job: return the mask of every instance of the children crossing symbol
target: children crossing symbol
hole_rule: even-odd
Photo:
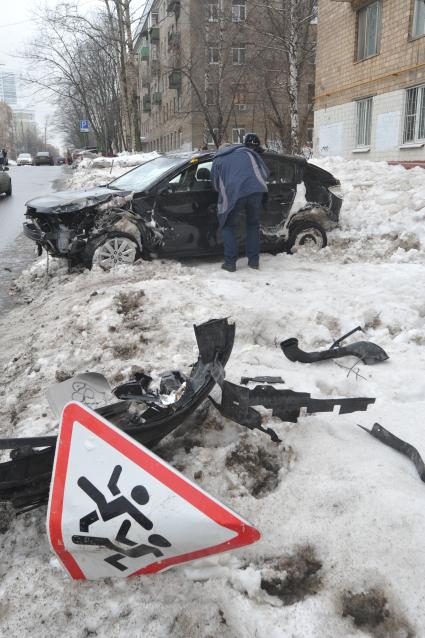
[[[149,450],[89,409],[79,403],[69,403],[64,409],[58,441],[50,493],[47,524],[50,541],[53,549],[71,576],[76,579],[91,579],[153,573],[190,560],[240,547],[255,542],[260,536],[258,531],[228,508],[209,495]]]

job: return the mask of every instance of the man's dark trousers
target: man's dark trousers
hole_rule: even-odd
[[[244,209],[246,214],[246,253],[249,265],[254,266],[258,266],[259,262],[260,240],[260,218],[264,193],[254,193],[243,197],[238,200],[234,208],[228,215],[225,223],[222,229],[222,234],[224,246],[224,260],[226,265],[235,267],[239,252],[238,247],[238,241],[236,235],[236,230],[239,220],[239,215]]]

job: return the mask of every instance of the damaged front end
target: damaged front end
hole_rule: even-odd
[[[194,327],[199,351],[199,357],[180,390],[175,395],[175,400],[167,404],[138,396],[135,387],[133,400],[124,400],[98,408],[96,412],[150,449],[155,447],[166,436],[188,419],[207,397],[216,383],[224,378],[224,368],[232,351],[236,327],[225,319],[216,319]],[[19,511],[24,511],[46,504],[48,497],[57,439],[56,435],[43,437],[0,439],[0,449],[11,450],[10,454],[11,460],[0,464],[0,501],[9,502]],[[142,380],[139,384],[140,393],[146,394],[146,385]]]
[[[71,263],[82,263],[88,267],[92,265],[94,253],[104,239],[112,234],[130,238],[141,253],[141,220],[132,210],[133,193],[128,191],[117,192],[101,187],[88,194],[72,193],[63,193],[49,197],[37,198],[27,203],[26,220],[23,225],[24,235],[36,243],[40,254],[44,248],[51,257],[67,258]]]

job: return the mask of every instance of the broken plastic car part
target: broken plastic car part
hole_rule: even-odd
[[[350,344],[346,346],[339,346],[340,343],[353,333],[362,329],[361,327],[357,327],[334,342],[330,348],[324,351],[306,352],[300,349],[298,345],[298,339],[294,338],[287,339],[281,342],[280,346],[286,357],[293,362],[310,363],[330,359],[340,358],[349,355],[354,356],[363,361],[366,365],[370,365],[387,360],[389,357],[385,351],[379,346],[371,342],[361,341]]]
[[[399,438],[387,430],[381,425],[379,423],[375,423],[371,431],[359,424],[361,428],[380,441],[385,444],[408,457],[414,464],[421,480],[425,483],[425,464],[417,449],[415,447]]]
[[[225,381],[222,385],[222,399],[220,404],[213,402],[222,415],[250,429],[258,429],[269,434],[273,441],[279,441],[278,437],[270,428],[266,430],[261,425],[262,421],[260,413],[252,406],[261,406],[272,410],[272,415],[284,421],[296,423],[303,409],[309,414],[320,412],[333,412],[335,405],[340,407],[339,414],[345,414],[357,411],[366,411],[369,405],[375,403],[375,398],[312,399],[310,393],[297,392],[290,390],[279,390],[271,386],[259,385],[251,389]]]
[[[145,411],[140,412],[140,406],[133,406],[132,401],[122,401],[98,408],[97,412],[148,448],[153,448],[168,434],[185,421],[208,396],[218,379],[222,379],[224,375],[223,369],[227,362],[233,347],[235,328],[227,319],[216,319],[194,327],[199,351],[198,360],[193,366],[182,393],[177,400],[165,406],[150,404]],[[10,449],[11,460],[0,464],[0,501],[9,501],[21,511],[47,503],[57,436],[0,439],[0,449]]]
[[[259,383],[278,384],[285,384],[284,380],[280,377],[266,376],[259,376],[255,377],[242,377],[241,380],[241,384],[244,385],[248,385],[248,383],[253,382]]]

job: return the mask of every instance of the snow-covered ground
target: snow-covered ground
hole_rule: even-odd
[[[210,318],[230,316],[236,323],[235,347],[226,369],[228,380],[239,383],[241,376],[282,375],[286,387],[318,397],[376,397],[376,403],[367,412],[344,415],[326,413],[302,417],[293,425],[265,415],[263,425],[273,428],[284,442],[280,446],[223,418],[211,407],[206,421],[196,430],[180,430],[165,440],[157,452],[190,478],[252,522],[262,533],[262,540],[253,546],[170,570],[164,574],[121,581],[71,582],[51,553],[45,531],[45,509],[19,517],[1,537],[0,622],[2,634],[14,637],[27,635],[114,638],[132,636],[187,638],[408,638],[425,636],[423,528],[425,520],[425,487],[411,462],[365,433],[357,424],[371,427],[375,421],[417,447],[425,459],[424,409],[425,395],[425,187],[422,169],[407,170],[378,163],[322,159],[319,164],[341,178],[345,197],[340,229],[329,236],[329,247],[318,254],[263,256],[259,272],[248,269],[242,259],[235,275],[220,270],[220,261],[145,261],[107,273],[97,270],[69,274],[63,264],[51,262],[47,277],[43,258],[21,276],[13,290],[20,305],[0,321],[1,410],[2,436],[52,433],[57,425],[44,396],[47,386],[76,372],[101,371],[114,386],[141,368],[153,374],[169,369],[187,371],[197,354],[192,326]],[[284,337],[298,337],[303,350],[322,349],[356,325],[363,325],[367,338],[383,347],[391,357],[388,362],[368,367],[347,359],[307,365],[288,362],[277,345]],[[72,176],[73,187],[105,182],[105,170],[78,169]]]

